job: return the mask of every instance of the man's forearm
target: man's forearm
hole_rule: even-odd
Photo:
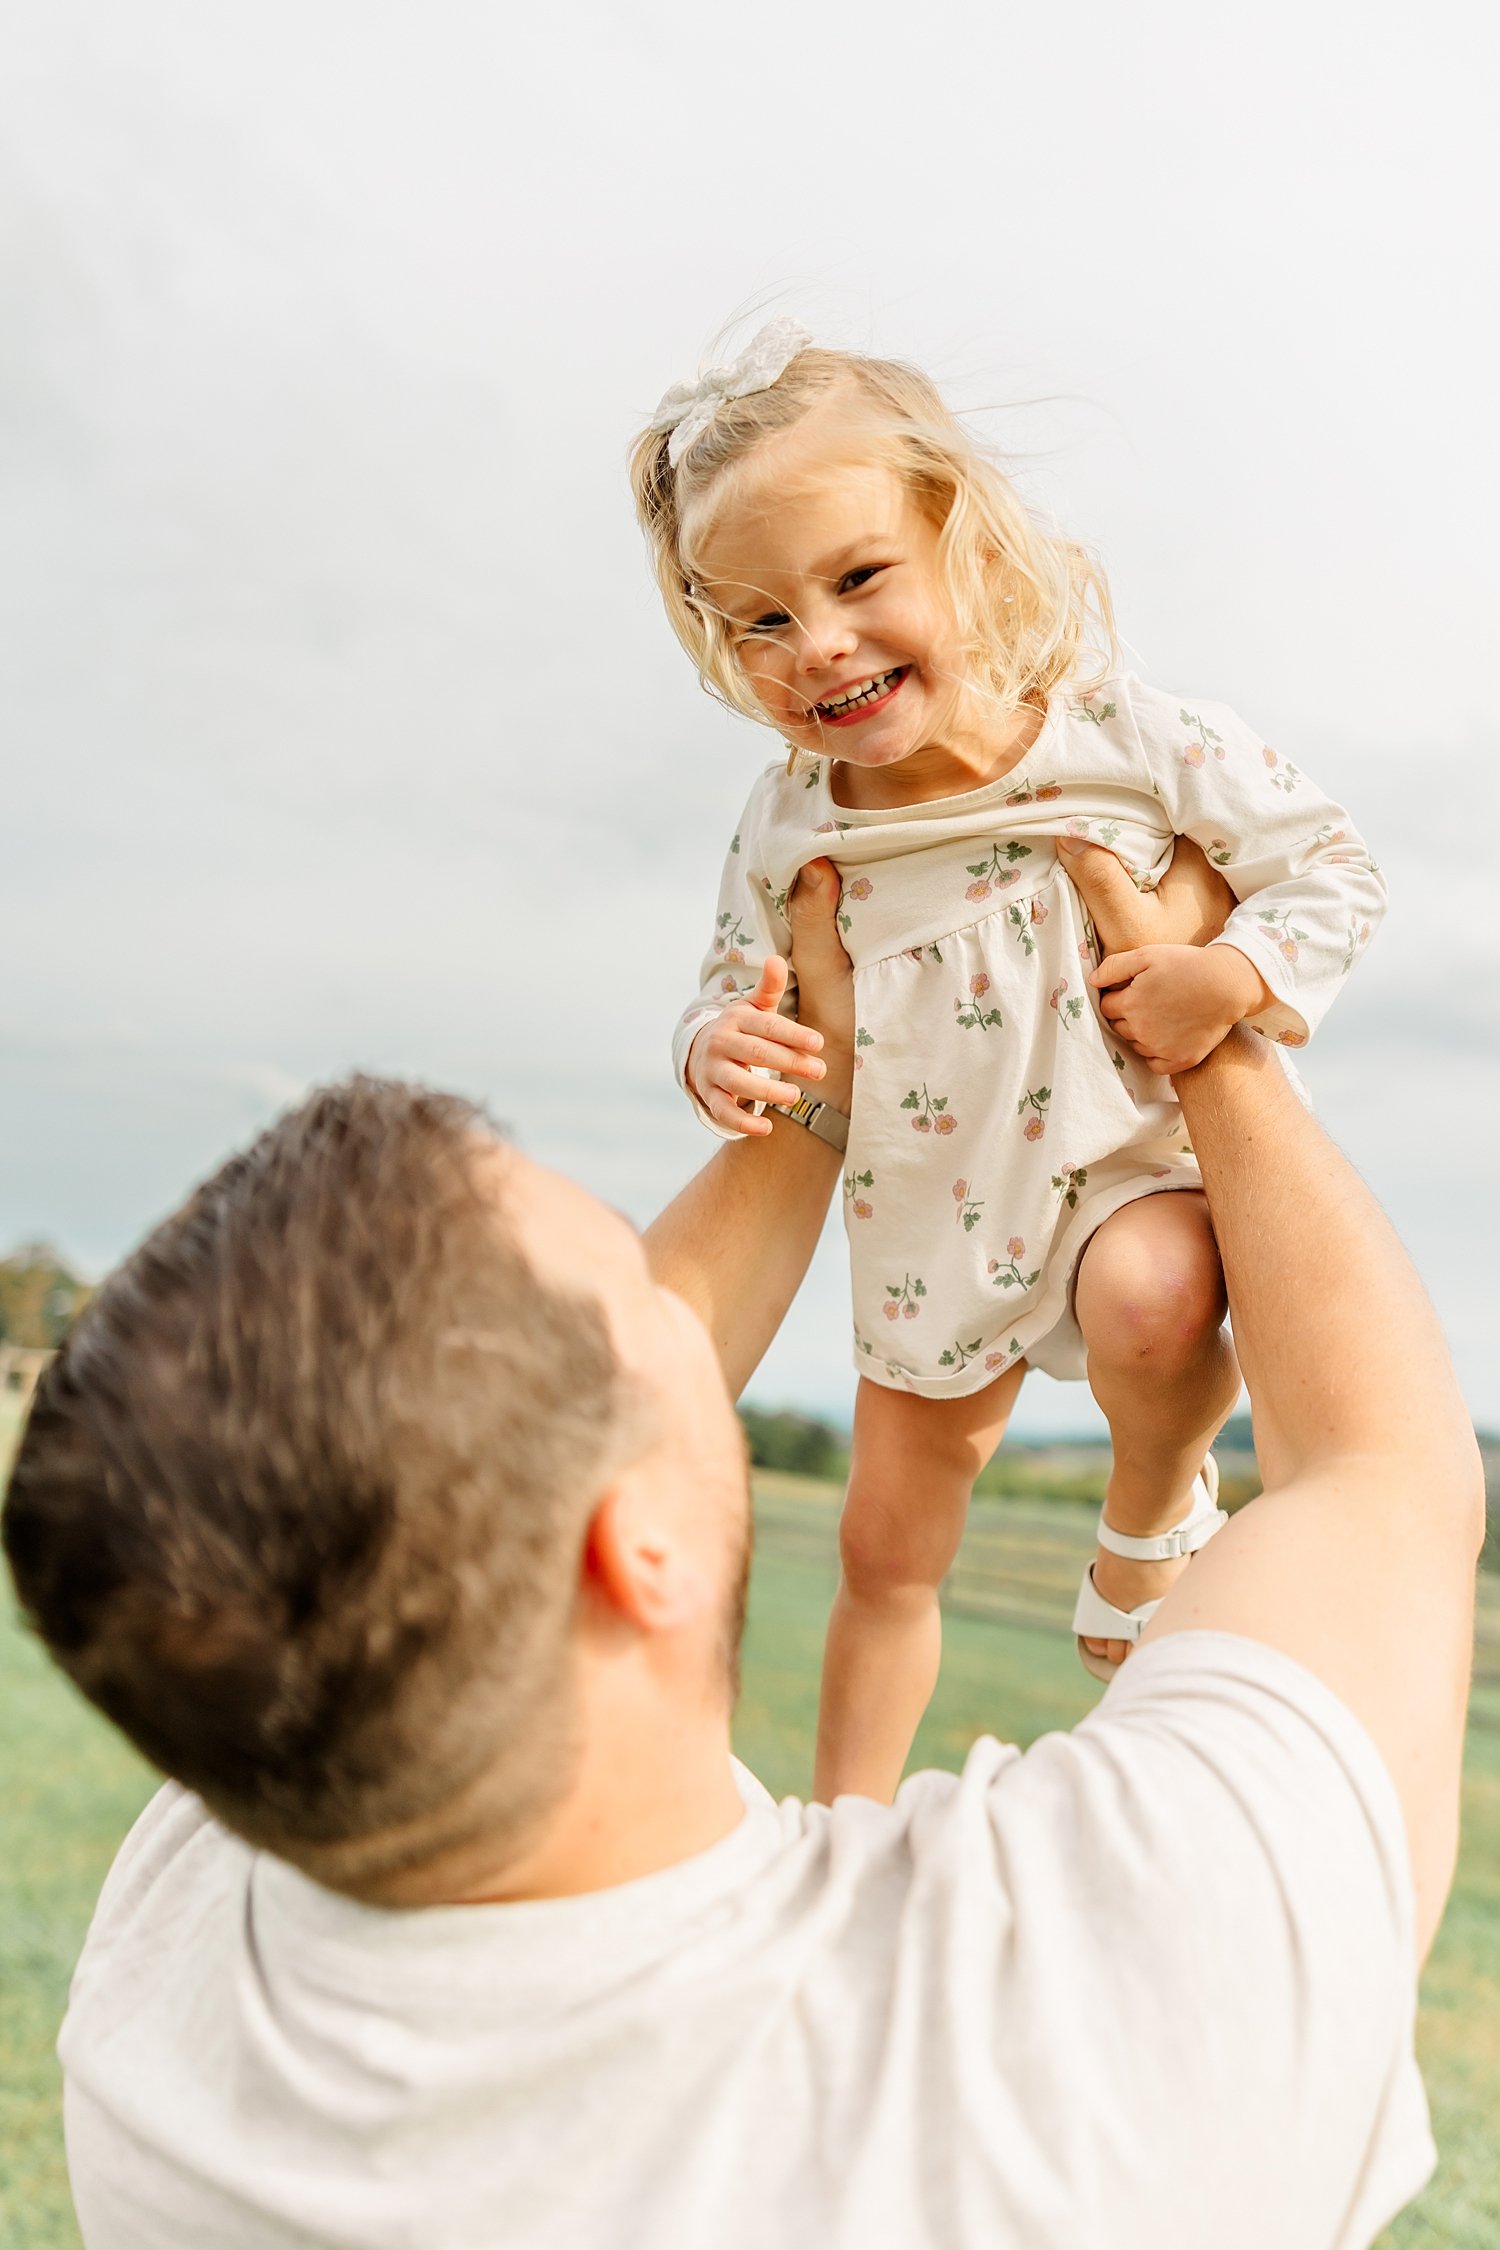
[[[646,1231],[645,1246],[655,1277],[690,1303],[714,1338],[731,1395],[738,1397],[768,1348],[807,1270],[841,1169],[839,1152],[795,1123],[781,1119],[769,1137],[727,1142]]]
[[[1239,1356],[1249,1384],[1266,1482],[1279,1484],[1339,1454],[1378,1453],[1391,1463],[1405,1456],[1427,1481],[1450,1471],[1472,1479],[1473,1434],[1432,1307],[1396,1236],[1372,1195],[1296,1097],[1273,1050],[1254,1034],[1237,1029],[1204,1063],[1175,1081],[1205,1182],[1224,1266]]]

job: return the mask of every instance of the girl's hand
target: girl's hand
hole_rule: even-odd
[[[754,1073],[793,1074],[806,1081],[824,1077],[824,1064],[817,1058],[823,1044],[822,1034],[776,1012],[790,974],[786,960],[775,953],[767,959],[754,992],[726,1006],[698,1032],[689,1050],[687,1073],[689,1086],[717,1124],[749,1137],[771,1133],[771,1119],[754,1115],[749,1105],[760,1103],[789,1107],[802,1097],[803,1088],[778,1075],[762,1076]]]
[[[1175,1075],[1193,1068],[1222,1041],[1235,1024],[1271,1005],[1274,997],[1247,957],[1232,946],[1150,945],[1107,957],[1091,975],[1090,982],[1102,991],[1101,1014],[1159,1076]]]

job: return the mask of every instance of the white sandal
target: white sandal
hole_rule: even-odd
[[[1106,1524],[1102,1510],[1097,1531],[1099,1545],[1129,1560],[1156,1561],[1194,1555],[1230,1520],[1218,1504],[1219,1473],[1216,1461],[1210,1453],[1193,1485],[1188,1515],[1162,1534],[1138,1537],[1121,1534]],[[1086,1648],[1086,1639],[1135,1641],[1160,1605],[1161,1596],[1125,1613],[1111,1604],[1095,1589],[1092,1562],[1084,1573],[1072,1621],[1081,1662],[1093,1677],[1108,1682],[1121,1667]]]

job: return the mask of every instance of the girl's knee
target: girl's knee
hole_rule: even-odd
[[[935,1590],[950,1566],[961,1532],[961,1517],[956,1526],[947,1527],[915,1510],[876,1499],[854,1484],[838,1527],[840,1563],[846,1587],[858,1598],[894,1597],[904,1591]]]
[[[1135,1246],[1124,1255],[1110,1254],[1104,1241],[1097,1246],[1108,1254],[1096,1258],[1092,1253],[1079,1285],[1077,1307],[1079,1323],[1091,1356],[1114,1364],[1137,1365],[1148,1359],[1165,1372],[1195,1360],[1220,1331],[1226,1312],[1224,1282],[1216,1247],[1206,1226],[1158,1230],[1169,1238]]]

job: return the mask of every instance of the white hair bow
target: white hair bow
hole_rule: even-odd
[[[668,458],[674,468],[698,437],[710,426],[724,402],[771,388],[796,356],[813,341],[810,333],[794,320],[782,316],[763,327],[737,359],[730,364],[710,367],[693,383],[676,384],[664,394],[648,426],[654,432],[670,431]]]

